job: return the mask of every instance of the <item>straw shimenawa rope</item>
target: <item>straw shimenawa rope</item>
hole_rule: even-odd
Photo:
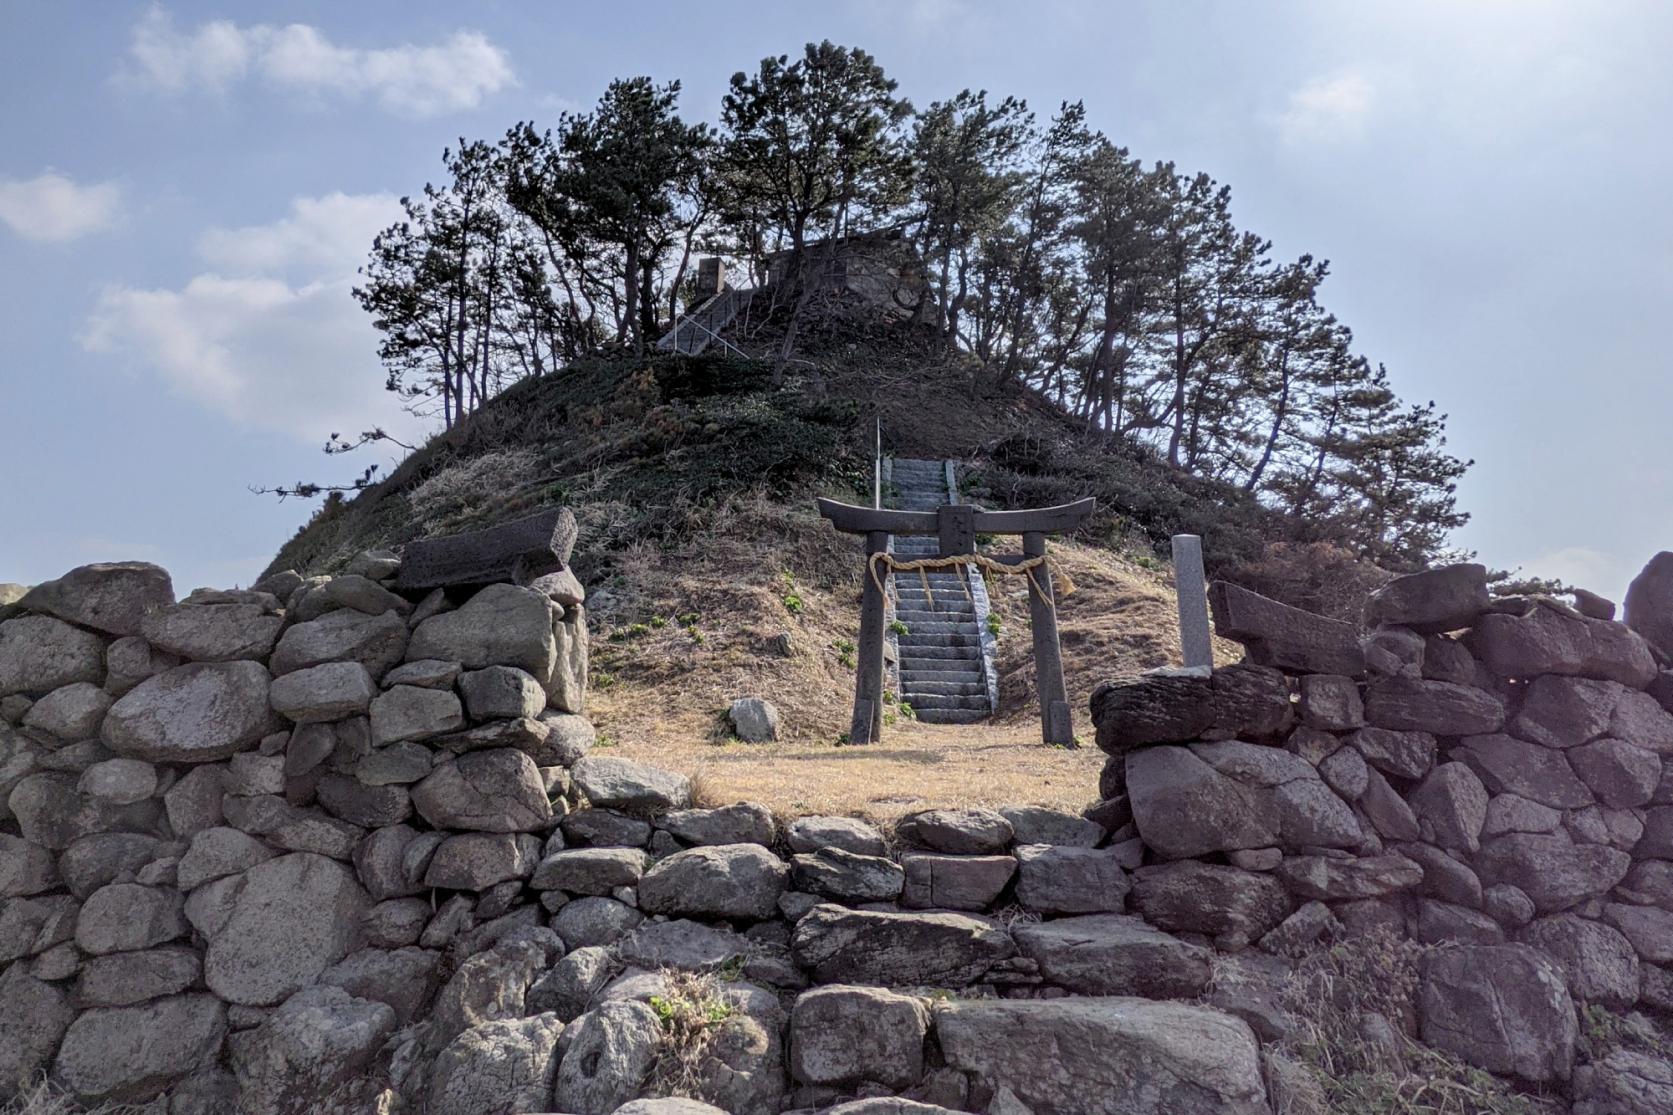
[[[930,589],[927,570],[967,565],[974,565],[986,571],[1001,575],[1025,575],[1034,591],[1055,611],[1055,603],[1037,578],[1034,571],[1044,565],[1048,559],[1043,555],[1027,558],[1014,562],[1006,562],[978,553],[917,559],[904,561],[885,551],[871,554],[868,564],[869,573],[880,593],[887,594],[879,568],[886,565],[891,572],[918,572],[922,582],[926,597],[933,603],[933,593]],[[960,584],[967,598],[971,598],[970,586],[961,579]]]

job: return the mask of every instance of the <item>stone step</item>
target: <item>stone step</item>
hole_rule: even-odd
[[[969,602],[970,598],[964,592],[961,586],[965,583],[955,576],[943,575],[939,577],[932,575],[928,595],[923,586],[914,575],[908,579],[902,575],[896,582],[896,598],[912,600],[920,604],[926,604],[932,597],[938,602],[950,592],[955,599],[961,602]]]
[[[920,648],[946,647],[967,648],[979,648],[980,642],[979,636],[973,628],[967,632],[940,632],[911,634],[899,637],[899,643],[903,657],[914,655]]]
[[[982,658],[978,655],[961,655],[956,658],[938,658],[934,655],[913,654],[900,656],[900,670],[904,673],[954,673],[961,675],[982,676]],[[960,650],[941,646],[920,646],[919,651]]]
[[[903,675],[901,686],[904,695],[910,703],[923,696],[979,696],[985,701],[985,687],[982,683],[973,681],[925,681]]]
[[[988,711],[986,695],[937,695],[933,694],[921,695],[905,694],[909,704],[918,712],[934,709],[954,709]]]
[[[973,603],[955,586],[944,592],[936,591],[932,598],[901,599],[896,602],[896,614],[912,612],[935,613],[942,619],[955,618],[968,618],[974,616]]]
[[[979,629],[963,569],[945,568],[927,571],[897,572],[892,576],[896,618],[907,630],[898,636],[900,694],[920,720],[930,723],[972,723],[989,715]],[[896,459],[892,465],[891,507],[930,513],[951,502],[944,460]],[[892,539],[892,551],[898,560],[910,561],[940,554],[939,538],[929,535],[904,535]]]
[[[915,692],[929,691],[922,688],[926,685],[943,684],[973,685],[978,693],[985,691],[985,683],[979,665],[971,669],[962,671],[901,669],[900,676],[902,688]]]
[[[909,648],[909,653],[903,654],[899,668],[903,675],[923,676],[933,674],[939,680],[979,678],[982,672],[982,659],[974,648],[958,648],[966,653],[960,658],[944,658],[924,657],[916,652],[920,650],[942,648]]]
[[[946,662],[968,661],[973,663],[978,661],[976,651],[970,646],[953,646],[919,645],[901,653],[901,662],[925,662],[929,661]]]
[[[896,608],[896,618],[909,625],[922,622],[974,621],[974,607],[967,601],[959,600],[963,607],[956,606],[954,602],[948,602],[944,605],[939,604],[934,608]]]
[[[966,724],[978,722],[987,718],[990,714],[988,709],[953,709],[925,708],[921,710],[914,708],[915,719],[922,723],[939,724]]]
[[[904,643],[910,640],[912,636],[938,634],[967,634],[974,635],[978,633],[978,629],[973,618],[962,620],[928,620],[916,622],[907,622],[908,631],[899,635],[900,641]]]

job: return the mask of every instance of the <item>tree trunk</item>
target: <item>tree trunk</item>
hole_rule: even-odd
[[[617,333],[617,343],[625,342],[631,329],[636,353],[642,353],[642,334],[639,328],[637,308],[639,291],[637,280],[640,247],[636,235],[627,237],[625,244],[624,283],[624,309]]]
[[[1176,468],[1180,467],[1180,451],[1183,439],[1185,418],[1186,362],[1182,305],[1176,300],[1175,313],[1175,353],[1173,373],[1174,387],[1172,406],[1172,425],[1168,453],[1169,464]]]
[[[654,291],[656,263],[654,258],[642,259],[640,266],[640,291],[639,302],[641,322],[639,345],[637,351],[641,355],[645,352],[649,338],[659,335],[659,323],[657,319],[657,301]]]
[[[1274,406],[1273,421],[1260,458],[1252,470],[1243,487],[1246,493],[1254,492],[1271,461],[1284,422],[1286,418],[1292,378],[1288,368],[1288,345],[1280,359],[1281,387],[1278,399]]]

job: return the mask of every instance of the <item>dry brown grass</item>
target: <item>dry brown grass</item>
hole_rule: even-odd
[[[784,815],[853,814],[884,822],[916,810],[938,807],[1016,804],[1038,804],[1078,810],[1093,802],[1103,755],[1092,748],[1072,750],[1041,745],[1036,729],[998,725],[947,726],[900,722],[886,730],[882,744],[846,748],[829,741],[817,743],[723,744],[664,738],[624,739],[607,753],[699,775],[707,805],[755,800]]]
[[[624,745],[688,746],[703,751],[726,741],[724,713],[733,697],[765,696],[781,709],[787,741],[831,743],[846,726],[843,689],[853,678],[841,644],[851,638],[860,585],[857,559],[810,507],[788,507],[749,495],[713,512],[709,530],[678,549],[635,548],[617,555],[617,577],[594,597],[591,713],[602,733]],[[768,649],[771,639],[790,632],[794,653],[784,658]]]
[[[1057,573],[1058,621],[1068,696],[1079,729],[1091,736],[1086,712],[1093,689],[1108,678],[1183,662],[1171,568],[1146,559],[1144,564],[1106,549],[1070,542],[1054,542],[1049,550]],[[990,598],[1001,621],[998,656],[1001,685],[1000,724],[1028,725],[1038,718],[1038,704],[1034,697],[1034,663],[1029,625],[1028,587],[1022,577],[1008,577],[990,583]],[[1216,663],[1225,664],[1241,660],[1243,650],[1236,643],[1216,639]]]
[[[719,982],[713,974],[702,974],[666,969],[660,973],[667,989],[665,994],[650,997],[647,1004],[656,1014],[662,1026],[663,1037],[645,1094],[654,1096],[683,1097],[706,1101],[705,1084],[712,1068],[710,1052],[721,1031],[736,1014],[736,1009],[722,994]]]
[[[1448,1053],[1420,1044],[1409,1032],[1414,1028],[1420,961],[1427,947],[1382,930],[1347,940],[1309,955],[1298,965],[1283,995],[1295,1028],[1281,1049],[1309,1074],[1325,1096],[1332,1115],[1555,1115],[1566,1108],[1546,1097],[1515,1092],[1508,1084]],[[1365,1037],[1362,1019],[1375,1013],[1390,1022],[1399,1064],[1390,1064],[1390,1049]]]
[[[90,1108],[80,1104],[67,1092],[45,1080],[38,1080],[14,1100],[0,1104],[0,1115],[167,1115],[168,1099],[160,1098],[143,1105],[117,1104],[96,1105]]]
[[[811,510],[753,498],[737,501],[684,550],[624,553],[594,630],[594,689],[589,709],[609,753],[693,774],[710,804],[756,800],[783,814],[851,813],[885,821],[918,809],[955,805],[1039,804],[1078,810],[1093,802],[1103,756],[1090,746],[1091,726],[1084,711],[1093,687],[1106,677],[1179,662],[1177,623],[1169,571],[1135,563],[1106,550],[1068,542],[1052,552],[1074,590],[1060,600],[1059,621],[1071,704],[1085,747],[1074,751],[1040,744],[1025,581],[1006,577],[991,587],[1000,630],[1001,714],[993,723],[966,726],[926,725],[898,716],[885,726],[883,743],[866,747],[837,746],[849,720],[853,688],[852,643],[857,635],[861,566],[859,541],[838,535]],[[732,697],[765,696],[782,712],[781,741],[744,745],[728,737],[723,714]],[[790,631],[796,650],[786,659],[765,650],[770,638]],[[1234,661],[1237,648],[1222,643],[1221,658]]]

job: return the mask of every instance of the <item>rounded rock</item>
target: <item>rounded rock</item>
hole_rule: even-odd
[[[378,689],[365,666],[357,662],[333,662],[294,671],[274,679],[270,688],[270,701],[273,709],[295,723],[316,723],[333,721],[366,713]]]
[[[778,899],[786,888],[790,867],[759,844],[701,846],[669,856],[647,871],[638,882],[639,906],[647,912],[683,916],[688,915],[763,920],[776,915]]]
[[[113,704],[103,723],[102,739],[117,755],[163,762],[192,763],[220,760],[254,746],[276,725],[269,704],[270,675],[265,667],[251,660],[226,663],[196,663],[180,666],[144,681]]]
[[[0,623],[0,697],[18,694],[41,696],[64,686],[80,682],[99,684],[104,678],[105,641],[97,635],[80,629],[51,616],[26,615]]]

